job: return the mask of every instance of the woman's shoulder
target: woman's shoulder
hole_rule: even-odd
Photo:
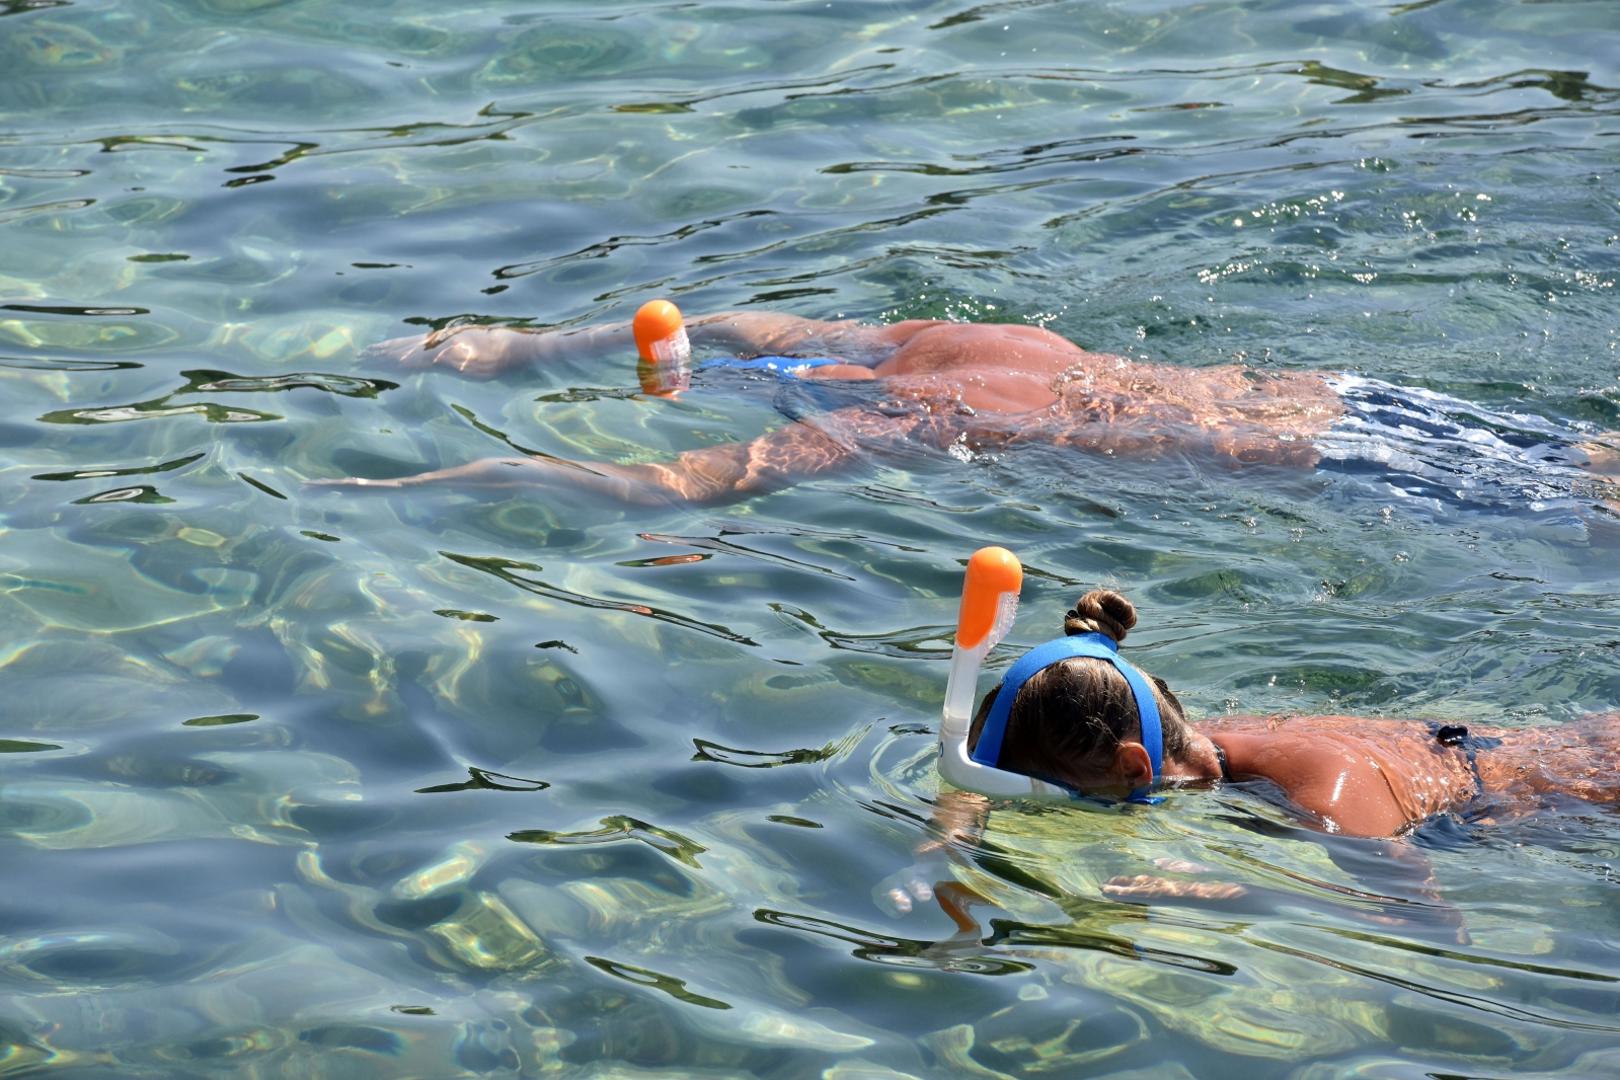
[[[1425,721],[1385,717],[1373,717],[1343,714],[1275,713],[1271,714],[1233,714],[1199,720],[1197,726],[1206,733],[1227,732],[1235,734],[1271,734],[1291,737],[1318,735],[1411,735],[1422,738],[1428,735],[1429,728]]]
[[[1445,748],[1436,733],[1450,729],[1420,720],[1329,714],[1276,714],[1264,716],[1230,716],[1198,723],[1199,730],[1254,762],[1258,768],[1286,769],[1298,778],[1341,771],[1349,763],[1376,771],[1401,772],[1410,764],[1422,762]]]
[[[1199,727],[1225,746],[1234,771],[1276,782],[1296,805],[1318,820],[1324,829],[1366,836],[1388,836],[1449,807],[1473,785],[1465,760],[1439,743],[1426,722],[1377,717],[1316,715],[1232,716]]]

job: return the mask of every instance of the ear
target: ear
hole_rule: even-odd
[[[1153,779],[1151,756],[1141,742],[1127,741],[1119,744],[1116,749],[1112,773],[1121,781],[1122,785],[1133,790],[1150,786]]]

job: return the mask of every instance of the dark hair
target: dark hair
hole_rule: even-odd
[[[1072,658],[1046,667],[1030,678],[1018,692],[1009,715],[1000,753],[1000,768],[1078,787],[1083,764],[1127,739],[1141,739],[1140,715],[1128,683],[1111,662],[1088,658]],[[1093,590],[1082,596],[1064,618],[1065,635],[1100,632],[1121,643],[1138,619],[1131,601],[1111,590]],[[1180,754],[1185,747],[1187,730],[1182,706],[1163,681],[1144,672],[1152,687],[1159,708],[1166,759]],[[975,747],[991,705],[1001,688],[999,684],[982,700],[969,732],[969,747]]]

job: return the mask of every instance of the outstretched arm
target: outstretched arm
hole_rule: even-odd
[[[516,368],[543,364],[556,360],[618,353],[633,357],[636,347],[629,321],[575,329],[543,330],[515,327],[461,326],[383,342],[367,350],[368,355],[391,360],[409,368],[445,367],[473,377],[491,378]],[[873,326],[850,321],[829,322],[773,312],[724,312],[692,318],[685,323],[689,338],[695,347],[729,350],[748,355],[825,353],[837,356],[859,356],[877,349],[889,349],[927,323],[902,323],[889,326]]]
[[[375,480],[358,478],[311,481],[317,485],[391,489],[446,482],[485,487],[556,486],[597,492],[620,501],[644,504],[686,502],[707,504],[725,502],[786,487],[792,483],[846,466],[865,447],[876,442],[902,440],[924,433],[928,426],[926,417],[907,415],[892,417],[857,407],[789,424],[750,441],[723,444],[685,452],[667,462],[638,464],[586,463],[545,456],[488,458],[466,465],[399,478]]]

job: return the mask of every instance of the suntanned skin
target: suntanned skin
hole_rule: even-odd
[[[1318,827],[1328,832],[1367,837],[1389,837],[1402,834],[1430,817],[1459,810],[1482,798],[1493,814],[1528,812],[1544,801],[1562,796],[1602,805],[1620,805],[1620,713],[1592,715],[1577,723],[1544,728],[1516,729],[1469,725],[1470,735],[1501,739],[1500,745],[1475,751],[1478,780],[1464,748],[1441,745],[1425,725],[1411,721],[1343,716],[1233,717],[1203,722],[1193,727],[1185,754],[1165,762],[1160,774],[1167,783],[1186,783],[1217,780],[1221,774],[1212,743],[1224,750],[1233,780],[1270,780]],[[1125,741],[1089,790],[1126,792],[1151,780],[1151,764],[1140,742]]]
[[[1329,428],[1343,408],[1323,376],[1312,373],[1259,374],[1233,365],[1189,369],[1090,352],[1043,328],[1018,324],[969,324],[916,320],[887,325],[820,321],[773,313],[731,312],[691,319],[686,328],[695,348],[728,350],[741,354],[832,355],[853,363],[809,370],[805,377],[882,381],[882,397],[866,407],[843,409],[775,430],[757,439],[684,453],[667,463],[628,465],[570,462],[551,458],[505,457],[393,480],[338,480],[351,486],[398,487],[443,481],[494,485],[563,483],[633,502],[716,502],[766,491],[845,465],[864,448],[905,441],[943,448],[961,439],[977,449],[1033,441],[1138,457],[1187,452],[1234,464],[1267,463],[1310,467],[1318,459],[1310,438]],[[386,343],[373,351],[414,368],[441,367],[481,378],[588,353],[634,353],[628,324],[577,331],[545,332],[476,327]]]
[[[1605,807],[1620,807],[1620,712],[1591,715],[1571,724],[1522,730],[1469,724],[1469,736],[1499,739],[1500,745],[1475,750],[1473,766],[1464,748],[1439,744],[1428,724],[1418,721],[1336,715],[1229,717],[1189,724],[1184,752],[1162,762],[1161,781],[1172,786],[1210,784],[1222,777],[1214,746],[1224,751],[1232,781],[1267,781],[1277,786],[1312,827],[1329,833],[1368,838],[1399,838],[1430,817],[1465,810],[1499,821],[1571,799]],[[1109,879],[1101,891],[1115,898],[1233,900],[1249,894],[1246,886],[1229,882],[1176,879],[1145,873]],[[917,845],[919,856],[971,841],[983,831],[991,802],[975,792],[947,791],[934,806],[934,835]],[[1151,761],[1140,741],[1125,740],[1097,767],[1071,777],[1082,791],[1119,798],[1151,782]],[[886,891],[886,903],[897,912],[911,911],[915,902],[935,898],[959,926],[965,925],[965,900],[983,900],[970,892],[943,898],[940,885],[915,872]],[[1388,853],[1420,879],[1417,890],[1430,904],[1445,907],[1423,856],[1395,846]],[[1161,858],[1155,868],[1175,874],[1200,874],[1206,867]]]

